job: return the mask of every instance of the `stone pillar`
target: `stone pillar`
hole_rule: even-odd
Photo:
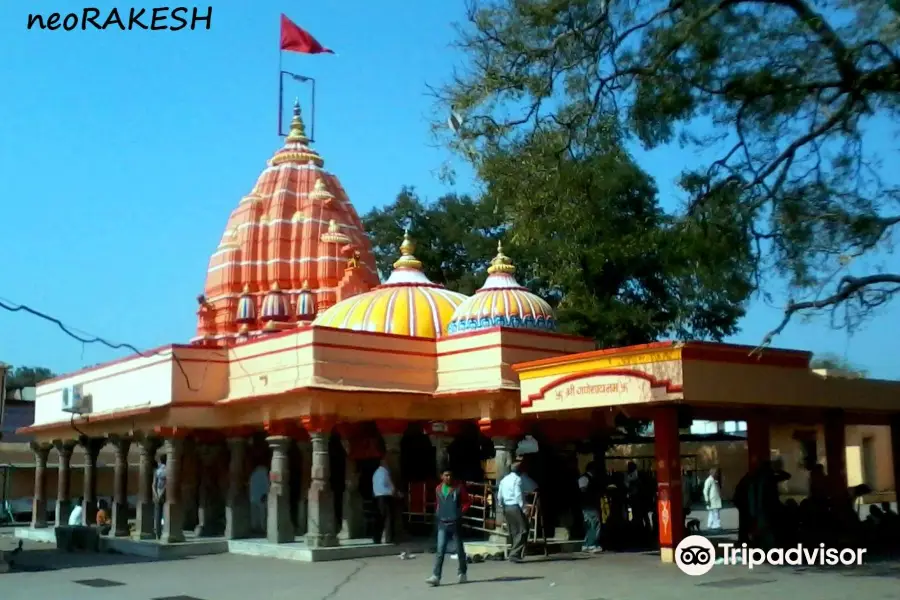
[[[76,443],[70,440],[58,440],[54,443],[58,453],[58,467],[57,500],[55,512],[55,516],[56,526],[66,526],[72,509],[71,492],[71,459]]]
[[[248,484],[248,475],[246,467],[246,459],[247,439],[242,437],[228,438],[228,444],[230,452],[229,469],[229,487],[227,497],[225,538],[230,539],[238,539],[249,538],[251,534],[250,507]]]
[[[359,492],[359,475],[355,461],[350,457],[351,445],[348,439],[342,437],[342,443],[345,453],[345,483],[343,496],[342,525],[339,535],[340,539],[359,539],[365,537],[365,518],[362,497]]]
[[[848,496],[848,484],[846,464],[846,434],[845,417],[843,411],[837,410],[830,410],[825,413],[824,435],[827,469],[826,468],[831,497],[838,501],[845,501]]]
[[[100,451],[107,441],[101,438],[88,438],[82,441],[82,445],[84,452],[84,479],[83,508],[82,525],[92,525],[96,524],[97,504],[96,477],[97,465],[97,459]]]
[[[307,441],[301,441],[297,443],[301,464],[300,473],[300,492],[298,500],[296,536],[306,536],[308,525],[308,495],[310,487],[312,462],[312,449],[311,442]]]
[[[185,539],[183,531],[184,515],[184,506],[182,500],[182,472],[184,449],[184,440],[179,438],[167,438],[164,443],[164,449],[167,458],[166,467],[166,499],[163,514],[162,542],[171,543],[183,542]]]
[[[501,528],[505,522],[503,508],[499,504],[496,493],[497,488],[501,480],[510,472],[514,458],[516,444],[515,440],[509,437],[501,436],[496,436],[491,438],[494,445],[495,453],[494,459],[495,465],[496,478],[493,497],[495,505],[495,525],[497,529]]]
[[[387,463],[391,478],[396,490],[404,496],[395,498],[394,525],[393,523],[394,539],[394,543],[401,541],[405,538],[405,531],[403,525],[403,504],[405,501],[408,490],[403,485],[401,462],[401,448],[402,434],[383,434],[383,438],[385,446],[385,459]]]
[[[136,533],[140,539],[155,539],[154,522],[154,506],[152,488],[154,481],[154,459],[160,443],[157,438],[145,436],[140,439],[138,444],[139,454],[139,482],[138,499],[136,515]]]
[[[753,471],[757,468],[764,462],[770,459],[771,455],[770,430],[770,422],[767,414],[762,411],[754,410],[747,418],[748,470]]]
[[[35,479],[31,526],[33,528],[45,528],[48,526],[47,515],[47,502],[46,491],[47,483],[46,470],[49,453],[52,446],[48,443],[42,443],[32,442],[31,446],[35,459]]]
[[[449,468],[449,459],[448,450],[450,439],[444,435],[433,434],[429,436],[431,443],[435,450],[435,472],[439,478],[443,470]]]
[[[330,486],[330,469],[328,447],[330,432],[320,431],[310,431],[312,447],[311,478],[307,504],[308,518],[306,540],[308,547],[333,547],[338,545],[335,522],[333,493]]]
[[[124,537],[129,535],[128,520],[128,491],[127,487],[128,477],[128,455],[132,439],[125,437],[116,437],[111,439],[115,449],[114,494],[112,509],[112,522],[111,535],[118,537]]]
[[[684,517],[680,445],[678,422],[678,406],[668,405],[655,408],[654,421],[655,451],[657,468],[659,540],[662,562],[674,563],[674,551],[678,544],[684,538]]]
[[[270,471],[270,484],[267,502],[267,538],[270,543],[286,543],[294,541],[295,534],[291,520],[290,509],[289,469],[287,452],[291,439],[286,436],[270,436],[265,439],[272,451]]]
[[[198,447],[199,461],[198,477],[199,476],[198,521],[195,532],[198,537],[210,537],[216,535],[215,512],[217,493],[217,461],[219,457],[220,446],[216,444],[203,444]]]
[[[182,527],[184,531],[194,531],[198,523],[198,482],[200,469],[198,463],[198,446],[195,440],[191,438],[186,438],[183,443],[182,456],[180,464],[180,471],[181,491],[180,502],[182,518]]]

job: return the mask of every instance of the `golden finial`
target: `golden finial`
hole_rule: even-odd
[[[293,215],[292,218],[292,222],[300,222],[304,221],[304,217],[302,213],[300,211],[296,211]]]
[[[244,322],[239,329],[239,334],[243,336],[244,336],[248,335],[249,331],[249,326],[245,323]]]
[[[308,280],[304,280],[302,286],[302,291],[309,291],[310,289],[309,283]]]
[[[247,295],[250,294],[250,288],[249,284],[245,284],[243,287],[242,293],[243,295]]]
[[[281,292],[280,287],[277,281],[275,281],[270,285],[270,290],[273,292]]]
[[[328,243],[343,244],[347,244],[351,242],[351,238],[347,235],[340,231],[340,227],[334,219],[330,219],[327,233],[322,234],[321,241]]]
[[[329,204],[334,197],[332,193],[328,189],[324,180],[321,176],[317,176],[317,178],[310,196],[311,200],[324,200],[326,204]]]
[[[309,140],[305,132],[305,126],[302,119],[299,100],[296,98],[293,109],[293,117],[291,122],[289,135],[287,137],[287,142],[294,142],[307,143]]]
[[[401,257],[392,265],[396,268],[403,268],[421,270],[422,263],[412,255],[416,247],[415,243],[409,235],[408,227],[404,232],[404,239],[400,246]]]
[[[491,260],[491,265],[488,269],[488,274],[503,273],[511,274],[515,272],[515,269],[510,258],[503,254],[502,247],[502,242],[498,241],[498,254]]]
[[[329,223],[328,233],[337,233],[339,232],[339,228],[335,220],[331,219]]]

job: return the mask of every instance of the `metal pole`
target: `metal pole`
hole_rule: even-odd
[[[281,69],[281,51],[279,54],[279,87],[278,110],[278,136],[285,137],[282,131],[283,111],[283,80],[284,73]]]
[[[311,82],[312,87],[311,110],[311,137],[310,141],[313,142],[315,141],[315,106],[316,86],[316,82],[314,78],[309,78]]]

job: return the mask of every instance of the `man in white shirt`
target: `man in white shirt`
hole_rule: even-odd
[[[83,498],[78,498],[76,503],[73,508],[69,516],[68,521],[68,526],[79,526],[83,525],[82,521],[83,517]]]
[[[703,491],[704,499],[708,512],[707,529],[712,531],[721,529],[720,511],[722,507],[722,503],[720,487],[718,480],[718,468],[711,468],[708,477],[705,481]]]
[[[498,485],[497,496],[497,508],[503,511],[504,517],[507,524],[511,541],[511,548],[509,554],[509,561],[514,562],[521,562],[524,558],[528,534],[528,522],[530,507],[526,506],[523,492],[522,467],[521,462],[517,462],[512,465],[510,473],[503,478]]]
[[[397,495],[386,460],[382,459],[381,463],[373,474],[372,485],[373,495],[377,510],[377,518],[373,540],[375,544],[386,543],[393,543],[394,537],[394,523],[396,506],[395,499]]]
[[[269,489],[269,476],[268,471],[264,465],[260,464],[253,471],[250,476],[249,487],[251,515],[251,529],[256,533],[266,534],[267,530],[267,500]]]

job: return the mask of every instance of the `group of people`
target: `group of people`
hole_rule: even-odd
[[[94,524],[99,528],[102,535],[108,534],[112,527],[112,520],[110,514],[110,508],[108,503],[105,499],[100,499],[97,504],[97,510]],[[82,526],[84,517],[84,498],[79,496],[69,515],[68,523],[69,527]]]

